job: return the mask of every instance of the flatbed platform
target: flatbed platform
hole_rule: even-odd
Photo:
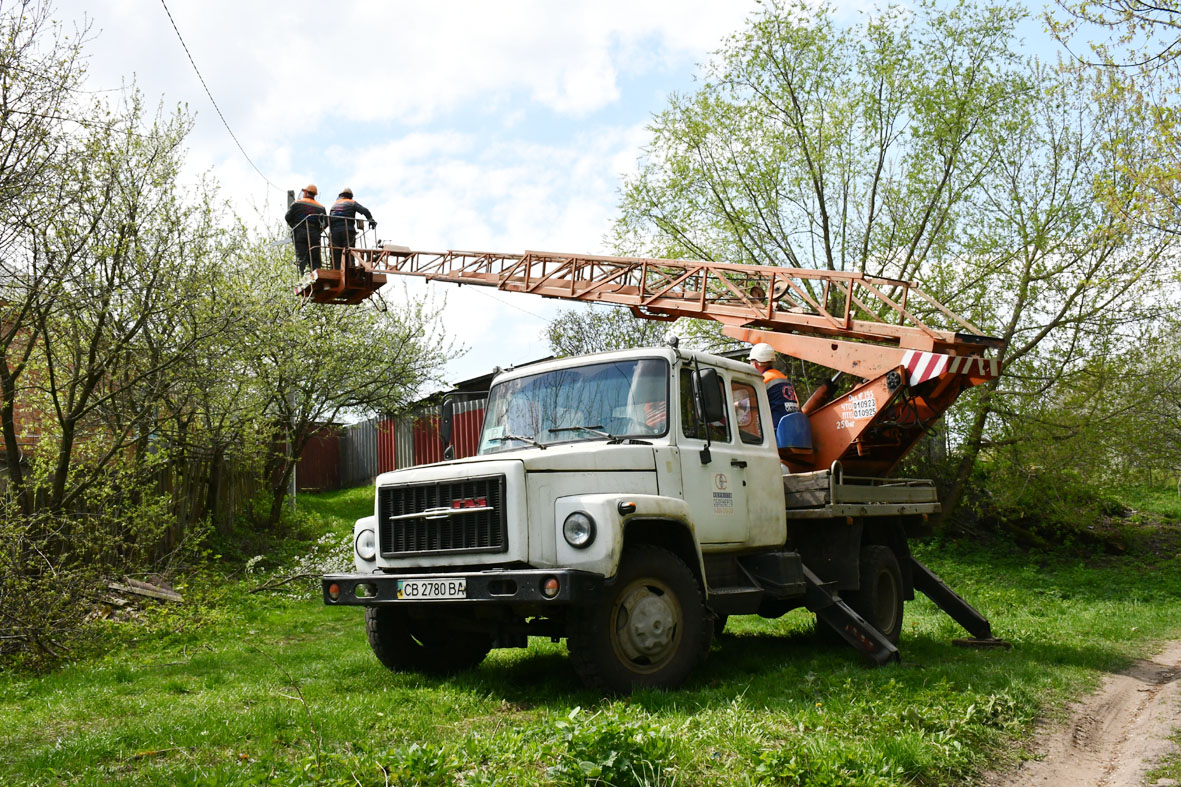
[[[784,474],[783,479],[785,503],[790,519],[821,519],[835,517],[936,514],[941,511],[937,491],[933,483],[926,479],[882,478],[846,476],[837,463],[834,467],[820,471]]]

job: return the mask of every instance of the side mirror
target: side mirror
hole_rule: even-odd
[[[698,371],[698,390],[700,394],[704,420],[708,423],[724,420],[725,416],[725,405],[722,395],[722,386],[716,369],[707,367]]]
[[[452,443],[454,412],[454,401],[450,398],[445,398],[441,406],[440,411],[439,436],[444,448],[443,458],[448,460],[454,458],[454,449]]]

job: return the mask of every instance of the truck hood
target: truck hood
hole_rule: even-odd
[[[642,445],[608,444],[604,441],[581,441],[551,446],[544,449],[532,448],[471,457],[398,470],[379,475],[376,482],[378,486],[393,483],[411,483],[418,480],[459,477],[468,468],[497,464],[522,464],[526,472],[601,472],[605,470],[618,471],[655,471],[654,445]]]

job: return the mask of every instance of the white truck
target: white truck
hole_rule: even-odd
[[[324,576],[321,583],[325,604],[363,606],[368,639],[376,656],[391,670],[447,672],[476,666],[493,647],[526,647],[529,636],[566,639],[572,665],[588,685],[616,694],[644,687],[675,688],[702,662],[729,615],[779,616],[801,606],[876,664],[896,659],[905,602],[918,590],[930,596],[980,641],[991,641],[990,623],[911,556],[906,542],[940,506],[930,481],[844,475],[839,458],[818,469],[792,471],[777,445],[764,380],[748,363],[680,349],[671,341],[665,346],[552,361],[502,372],[490,386],[478,455],[379,475],[373,514],[358,521],[353,532],[356,573]],[[844,396],[834,424],[878,424],[845,449],[848,457],[873,457],[871,435],[890,435],[918,400],[908,392],[905,366],[862,384]],[[911,443],[889,449],[900,456]],[[874,407],[848,405],[873,399]]]

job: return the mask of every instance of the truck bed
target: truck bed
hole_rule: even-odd
[[[785,505],[789,519],[817,519],[856,516],[886,516],[932,514],[941,511],[936,488],[932,481],[924,479],[882,478],[846,476],[837,463],[831,469],[812,472],[783,474]]]

